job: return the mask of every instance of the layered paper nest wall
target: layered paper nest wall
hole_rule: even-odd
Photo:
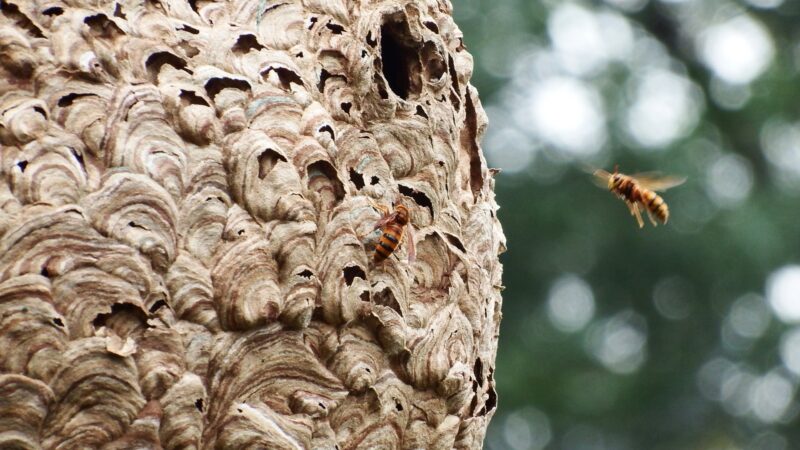
[[[4,1],[0,3],[0,403],[0,447],[5,448],[241,448],[479,448],[496,404],[494,368],[500,313],[502,231],[495,216],[492,176],[478,146],[487,120],[470,80],[472,65],[447,1],[122,1]],[[390,208],[394,202],[408,206],[416,232],[417,260],[408,263],[406,242],[383,264],[372,264],[379,204]]]

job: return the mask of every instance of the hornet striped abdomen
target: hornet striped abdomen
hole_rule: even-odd
[[[389,257],[398,247],[408,231],[408,235],[406,241],[408,257],[409,262],[413,262],[415,255],[412,226],[409,222],[409,213],[406,207],[402,205],[397,205],[394,212],[390,214],[386,211],[381,219],[376,223],[375,228],[380,228],[381,234],[375,248],[373,259],[374,263],[380,263]]]
[[[398,246],[403,237],[404,231],[401,225],[394,223],[390,223],[382,228],[381,233],[382,233],[376,246],[373,259],[375,263],[381,262],[392,254]]]
[[[655,193],[654,191],[643,189],[640,194],[642,204],[646,205],[646,210],[664,224],[667,223],[669,216],[669,210],[667,205],[664,201],[662,197]]]
[[[645,210],[652,224],[657,226],[657,220],[666,225],[669,217],[669,209],[662,197],[654,192],[658,190],[665,190],[683,183],[686,178],[670,177],[657,177],[649,175],[638,175],[630,176],[620,173],[615,168],[615,172],[611,173],[601,170],[595,170],[594,175],[599,185],[606,187],[626,203],[632,215],[634,215],[640,228],[645,225],[638,207],[640,206]]]

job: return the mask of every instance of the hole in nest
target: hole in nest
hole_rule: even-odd
[[[203,98],[199,96],[193,91],[181,90],[179,97],[183,106],[195,105],[210,106],[207,101]]]
[[[160,309],[167,306],[167,302],[163,299],[158,299],[149,309],[149,313],[153,314]]]
[[[432,203],[426,194],[422,192],[416,190],[410,187],[400,184],[398,187],[400,193],[404,195],[413,199],[415,203],[422,207],[428,208],[433,219],[434,215]]]
[[[386,306],[392,308],[398,315],[403,316],[400,306],[393,292],[390,288],[387,287],[377,292],[373,296],[374,302],[379,305]]]
[[[319,92],[323,92],[326,82],[331,75],[327,70],[323,69],[321,69],[319,79],[319,81],[317,85],[318,89]]]
[[[463,245],[460,239],[453,235],[448,233],[444,233],[446,238],[450,243],[461,251],[461,252],[466,253],[465,247]]]
[[[199,34],[199,30],[195,28],[185,24],[178,28],[179,31],[184,31],[193,34]]]
[[[117,4],[116,2],[113,15],[119,18],[126,19],[126,16],[122,10],[121,6],[118,2]]]
[[[345,30],[343,26],[330,22],[326,24],[326,27],[331,30],[333,34],[342,34]]]
[[[372,176],[370,180],[370,185],[377,185],[379,182],[379,178],[376,176]]]
[[[347,114],[349,114],[352,106],[353,105],[349,102],[342,102],[340,106],[343,111]]]
[[[330,135],[332,137],[330,138],[335,140],[335,135],[333,130],[331,126],[326,124],[327,125],[324,125],[317,130],[320,132],[328,132]]]
[[[116,36],[121,36],[125,34],[119,27],[104,14],[97,14],[95,15],[89,16],[84,19],[84,23],[88,26],[94,35],[106,39],[110,39]]]
[[[156,80],[161,70],[164,65],[170,65],[179,70],[183,70],[191,74],[191,70],[186,69],[187,63],[179,57],[171,53],[164,51],[161,52],[156,52],[150,55],[146,60],[145,65],[152,80]]]
[[[304,278],[310,279],[313,275],[313,273],[311,270],[307,269],[304,270],[297,274]]]
[[[197,399],[194,403],[195,406],[198,411],[203,412],[204,404],[203,399]]]
[[[50,274],[49,271],[46,266],[43,266],[40,271],[40,274],[45,277],[50,278]]]
[[[465,101],[466,108],[465,121],[465,125],[462,129],[460,138],[462,147],[467,151],[469,158],[470,175],[469,180],[473,196],[477,196],[478,192],[482,191],[483,183],[483,178],[481,168],[480,152],[477,141],[477,113],[469,91],[467,91]]]
[[[377,86],[379,95],[381,99],[385,100],[389,98],[389,95],[382,78],[376,75],[375,83]]]
[[[377,42],[377,41],[373,36],[371,31],[369,31],[366,37],[366,41],[369,46],[374,47],[376,46]]]
[[[454,106],[457,111],[460,110],[460,100],[458,94],[460,91],[460,87],[452,56],[448,56],[448,68],[451,80],[452,86],[450,93],[451,102]]]
[[[343,269],[343,274],[345,281],[348,286],[352,285],[355,278],[360,278],[366,280],[366,274],[363,269],[358,266],[348,266]]]
[[[60,107],[67,107],[72,105],[77,98],[89,96],[94,94],[70,93],[70,94],[63,96],[58,100],[57,105]]]
[[[333,165],[326,161],[322,160],[312,163],[307,167],[308,183],[311,190],[320,192],[326,190],[333,194],[337,201],[341,201],[344,197],[345,192],[343,186]],[[323,177],[324,179],[318,178]]]
[[[38,106],[34,106],[32,109],[36,112],[43,116],[43,117],[47,118],[47,115],[45,111],[42,107]]]
[[[477,358],[475,362],[474,368],[474,372],[475,378],[480,386],[483,386],[483,366],[481,358]]]
[[[265,48],[258,41],[255,35],[251,34],[241,34],[232,48],[232,51],[237,54],[245,54],[253,50],[259,51]]]
[[[287,162],[287,159],[276,151],[268,148],[260,154],[258,158],[259,166],[259,173],[258,175],[260,179],[264,179],[273,169],[277,165],[279,161]]]
[[[57,318],[53,318],[52,321],[54,324],[55,325],[60,327],[64,327],[64,323],[63,322],[60,318],[56,317]]]
[[[364,176],[358,172],[354,169],[350,167],[349,172],[351,181],[355,186],[357,190],[361,190],[365,185]]]
[[[288,68],[280,67],[269,67],[261,73],[262,80],[267,81],[270,72],[274,72],[277,76],[282,88],[285,90],[291,90],[291,83],[295,83],[299,86],[303,86],[302,80],[298,74]]]
[[[438,25],[435,23],[431,21],[425,21],[424,23],[425,27],[434,32],[434,33],[438,33],[439,31]]]
[[[488,391],[488,397],[483,407],[477,415],[481,416],[485,415],[490,412],[496,407],[497,403],[497,395],[494,387],[490,387]]]
[[[431,80],[437,80],[441,79],[447,69],[445,64],[434,42],[428,41],[423,46],[421,54],[423,59],[428,79]]]
[[[478,398],[477,393],[472,396],[472,399],[469,407],[469,411],[474,411],[477,405]],[[475,383],[473,383],[473,391],[475,392],[477,388]]]
[[[326,409],[326,407],[322,402],[318,402],[318,406],[322,409]]]
[[[136,228],[144,230],[148,230],[147,229],[145,226],[138,224],[134,221],[129,221],[128,226],[132,228]]]
[[[42,11],[42,14],[46,16],[57,16],[62,15],[64,11],[63,8],[56,6],[52,7],[49,7]]]
[[[396,410],[400,412],[403,411],[403,407],[401,403],[399,401],[395,400],[395,406]]]
[[[421,105],[417,105],[416,108],[416,115],[420,116],[426,119],[430,118],[429,117],[422,106]]]
[[[359,298],[360,296],[361,301],[365,302],[369,302],[370,300],[370,295],[368,291],[364,291],[360,294]]]
[[[457,112],[460,108],[461,101],[457,94],[455,90],[451,88],[449,94],[450,100]]]
[[[16,163],[17,167],[19,167],[20,171],[23,172],[24,172],[28,164],[28,162],[27,160],[23,160]]]
[[[237,89],[243,91],[251,91],[251,86],[247,81],[224,77],[226,78],[212,78],[207,81],[204,87],[209,98],[213,100],[218,93],[224,89],[229,88]]]
[[[309,18],[308,23],[307,29],[309,29],[313,28],[313,26],[318,20],[318,18],[313,16]]]
[[[147,317],[142,309],[130,303],[116,303],[113,304],[109,313],[100,313],[96,315],[92,322],[92,323],[95,328],[99,328],[106,325],[111,318],[118,315],[128,315],[133,316],[143,323],[146,323]]]
[[[407,99],[411,95],[419,94],[421,90],[419,55],[420,46],[414,40],[404,16],[400,15],[395,15],[386,18],[381,28],[381,58],[383,74],[389,84],[390,89],[397,95],[403,99]]]

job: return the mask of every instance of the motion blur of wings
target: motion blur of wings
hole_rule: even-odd
[[[651,172],[643,172],[630,175],[630,177],[635,179],[639,184],[643,188],[655,191],[664,191],[682,184],[688,179],[684,176],[677,176],[663,175],[659,172],[653,171]]]
[[[656,172],[647,172],[628,175],[619,172],[616,166],[614,172],[610,173],[600,168],[592,172],[594,181],[598,186],[608,189],[625,202],[631,213],[635,217],[640,228],[644,227],[644,222],[641,216],[640,208],[645,210],[651,223],[655,226],[659,222],[666,224],[669,217],[669,209],[665,201],[654,191],[662,191],[681,184],[686,181],[686,177],[663,176]]]

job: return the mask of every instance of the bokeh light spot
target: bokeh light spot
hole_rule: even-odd
[[[730,84],[719,78],[715,77],[710,80],[709,91],[712,99],[720,108],[730,110],[739,110],[745,106],[752,96],[752,91],[749,84]]]
[[[731,325],[734,330],[741,336],[755,339],[763,335],[770,323],[770,317],[769,312],[764,304],[763,298],[759,295],[750,293],[739,298],[734,302],[726,319]]]
[[[692,288],[686,280],[680,277],[675,276],[664,278],[657,283],[653,291],[653,301],[658,312],[664,317],[671,320],[681,320],[687,318],[692,310],[692,305],[691,301],[693,294]]]
[[[770,274],[767,280],[766,292],[769,303],[777,317],[782,321],[788,323],[793,323],[800,322],[800,266],[794,265],[789,265],[782,267]]]
[[[722,324],[721,334],[724,347],[731,352],[742,351],[750,348],[755,340],[763,335],[771,321],[771,314],[763,298],[756,294],[750,293],[744,295],[733,302]]]
[[[552,286],[549,292],[547,303],[547,311],[549,319],[556,328],[565,332],[575,332],[584,328],[594,315],[595,309],[595,300],[590,286],[582,279],[573,275],[565,275],[558,279]]]
[[[531,124],[539,138],[573,156],[587,156],[597,153],[606,140],[605,119],[601,98],[593,88],[576,79],[567,77],[553,77],[542,80],[530,89],[528,99],[515,113],[515,122]]]
[[[781,360],[786,368],[797,377],[800,377],[800,327],[795,327],[785,332],[781,338],[780,349]]]
[[[735,370],[735,364],[724,358],[715,358],[706,362],[699,370],[697,374],[697,382],[700,392],[707,398],[714,401],[721,401],[723,398],[722,385],[727,373],[731,371]]]
[[[607,369],[615,373],[624,374],[635,372],[646,361],[646,346],[647,340],[646,323],[643,317],[631,311],[623,311],[610,318],[595,324],[590,328],[587,334],[587,347],[590,354]]]
[[[573,3],[562,3],[548,17],[548,32],[556,55],[562,67],[569,72],[578,75],[591,75],[603,70],[610,60],[628,57],[633,47],[633,32],[627,20],[617,14],[609,13],[595,13]]]
[[[546,447],[552,438],[552,434],[549,420],[547,416],[536,408],[530,407],[526,407],[511,413],[505,418],[503,430],[503,437],[509,448],[516,450],[538,450]]]
[[[724,373],[721,385],[722,403],[723,409],[729,414],[740,417],[745,416],[751,411],[751,390],[758,377],[751,370],[744,368],[739,365],[734,365]]]
[[[755,381],[751,394],[751,401],[753,412],[756,418],[766,423],[771,423],[779,421],[785,413],[791,402],[794,394],[794,388],[791,382],[783,375],[776,371],[771,371]]]
[[[758,22],[747,15],[741,15],[725,22],[709,27],[698,35],[698,47],[700,56],[708,67],[719,77],[732,84],[746,84],[751,82],[765,71],[771,62],[774,54],[774,45],[772,39],[765,28]]]
[[[747,199],[753,186],[753,171],[750,162],[743,157],[735,154],[725,154],[716,159],[709,168],[707,174],[707,192],[709,196],[718,206],[733,207]]]
[[[760,134],[761,145],[766,157],[779,173],[794,179],[800,178],[800,126],[795,123],[788,123],[779,119],[773,119],[768,121],[762,128]]]
[[[647,70],[635,78],[634,95],[626,114],[627,132],[642,146],[648,148],[659,148],[667,146],[675,140],[688,135],[696,125],[700,115],[702,104],[702,94],[699,88],[683,76],[661,69]]]

